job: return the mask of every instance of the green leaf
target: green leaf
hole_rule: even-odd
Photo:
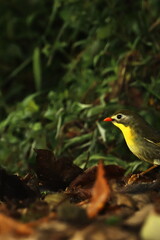
[[[115,157],[116,156],[109,155],[105,156],[101,154],[94,154],[90,156],[89,161],[88,167],[93,165],[92,162],[93,161],[97,160],[95,161],[99,162],[97,161],[102,160],[104,161],[104,164],[108,165],[112,165],[112,164],[120,166],[124,168],[128,167],[127,166],[127,162],[124,161],[119,158]]]
[[[35,86],[37,91],[40,91],[41,90],[42,80],[41,62],[40,49],[41,48],[37,47],[34,49],[33,56],[33,71],[35,82]]]
[[[90,140],[92,136],[92,133],[86,133],[88,134],[84,134],[80,136],[75,137],[69,140],[67,140],[67,143],[66,143],[64,148],[66,148],[78,143],[80,144],[81,143],[87,140]]]
[[[96,153],[98,154],[93,154],[89,156],[89,161],[87,165],[87,167],[90,167],[97,164],[99,160],[103,160],[104,162],[104,164],[109,165],[116,165],[120,166],[124,168],[127,168],[127,162],[124,161],[118,158],[111,155],[104,156],[103,154],[100,154]],[[74,160],[74,163],[83,168],[88,157],[88,152],[86,152],[88,151],[84,152],[80,155]]]
[[[83,151],[85,152],[81,152],[83,153],[81,154],[74,160],[74,164],[78,165],[79,167],[84,168],[84,167],[86,164],[86,163],[88,156],[88,152],[87,151]]]
[[[87,111],[87,117],[91,117],[98,114],[103,112],[104,108],[104,106],[102,105],[98,105],[96,106],[95,106],[91,108]]]
[[[98,128],[98,129],[103,141],[106,142],[106,130],[99,124],[101,123],[96,122],[96,124]]]
[[[86,109],[92,107],[92,104],[87,104],[77,103],[77,104],[80,109],[81,110]]]

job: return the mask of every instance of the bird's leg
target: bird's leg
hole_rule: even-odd
[[[153,166],[142,172],[138,174],[133,174],[128,180],[127,184],[133,184],[139,177],[144,175],[158,166],[159,165],[153,165]]]
[[[152,166],[146,170],[140,173],[139,175],[142,176],[144,175],[155,168],[159,166],[158,165],[154,165]]]

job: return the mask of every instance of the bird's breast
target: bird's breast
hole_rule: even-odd
[[[128,126],[125,126],[122,124],[114,122],[113,124],[119,128],[122,132],[124,136],[126,142],[130,150],[136,155],[138,154],[139,150],[138,146],[139,146],[137,142],[138,140],[137,136],[136,135],[134,130]]]
[[[124,136],[126,142],[131,152],[139,158],[140,159],[149,162],[153,164],[160,165],[160,145],[157,144],[150,140],[146,139],[145,138],[140,135],[142,134],[137,133],[137,130],[132,127],[132,128],[119,123],[113,122],[113,124],[119,128],[122,132]]]

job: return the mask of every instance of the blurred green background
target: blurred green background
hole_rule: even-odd
[[[83,168],[94,165],[102,158],[106,164],[117,164],[133,171],[137,166],[144,168],[144,163],[140,164],[135,157],[130,154],[118,129],[113,126],[101,121],[116,110],[123,108],[131,108],[137,111],[156,127],[160,129],[160,20],[160,5],[158,0],[126,0],[122,1],[116,0],[107,1],[103,0],[82,1],[78,0],[30,0],[26,1],[14,0],[7,1],[1,0],[0,7],[0,27],[1,31],[0,46],[0,94],[1,98],[0,105],[0,164],[13,172],[25,172],[34,161],[35,157],[34,148],[41,148],[53,150],[57,158],[66,156]]]

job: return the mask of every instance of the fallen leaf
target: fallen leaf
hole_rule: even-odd
[[[68,196],[63,192],[55,192],[57,193],[52,193],[45,196],[44,201],[48,203],[49,207],[50,210],[52,211],[56,209],[60,204],[67,200]]]
[[[83,173],[79,175],[72,181],[70,185],[66,190],[66,194],[68,194],[75,202],[79,201],[77,202],[83,201],[87,199],[91,198],[91,191],[94,183],[97,170],[97,166],[95,166],[88,169]]]
[[[77,176],[71,183],[69,187],[69,188],[73,189],[71,188],[76,188],[78,186],[84,186],[88,184],[88,183],[91,184],[92,182],[92,185],[95,180],[95,178],[97,170],[97,166],[92,166],[94,167],[91,167],[86,170],[85,171],[85,172]]]
[[[92,190],[92,196],[89,204],[87,209],[87,213],[90,218],[92,218],[96,216],[99,212],[101,210],[102,210],[105,204],[110,197],[111,190],[106,178],[105,177],[105,172],[103,163],[100,160],[98,167],[97,173],[97,177]]]
[[[52,151],[44,149],[35,149],[36,154],[37,152],[36,161],[36,165],[35,170],[40,181],[43,186],[47,187],[52,190],[56,191],[61,189],[65,189],[76,176],[83,172],[78,166],[74,165],[70,159],[63,157],[65,158],[56,159]]]
[[[158,214],[153,210],[147,217],[143,226],[141,230],[141,234],[140,234],[142,239],[145,240],[159,240],[160,238],[160,215]]]
[[[146,193],[140,194],[133,194],[131,195],[134,202],[136,202],[136,205],[138,209],[140,209],[144,207],[152,202],[156,201],[154,200],[156,199],[152,200],[153,192],[150,193],[152,194],[144,194]]]
[[[36,240],[54,240],[62,240],[67,239],[69,240],[76,230],[76,228],[72,225],[65,222],[59,221],[54,220],[54,221],[47,222],[42,224],[38,227],[37,237],[32,240]]]
[[[24,182],[16,175],[11,174],[7,173],[5,169],[1,168],[0,169],[0,200],[4,201],[4,200],[8,199],[10,200],[12,199],[23,200],[27,199],[34,200],[36,195],[35,191],[34,191]]]
[[[23,218],[26,222],[33,221],[39,219],[48,215],[50,210],[49,207],[48,203],[42,200],[37,199],[36,201],[29,206],[26,210],[25,215],[24,213]]]
[[[2,214],[0,214],[0,235],[7,235],[11,234],[19,236],[27,236],[32,234],[33,233],[33,229],[25,224],[19,222],[14,220],[13,219]]]
[[[127,207],[132,208],[134,209],[136,205],[135,202],[136,201],[133,201],[132,197],[128,195],[117,193],[116,194],[116,204],[119,206],[123,206]]]
[[[158,178],[157,180],[150,182],[135,183],[131,185],[129,184],[119,190],[119,192],[124,193],[129,193],[133,194],[142,193],[154,191],[158,191],[159,192],[160,185],[160,181]]]
[[[84,171],[83,173],[79,175],[73,180],[69,186],[66,191],[66,193],[70,195],[74,201],[83,201],[87,199],[91,198],[92,194],[92,189],[95,182],[96,177],[97,173],[97,166],[93,166]],[[122,180],[122,178],[124,175],[125,170],[122,168],[118,166],[114,165],[106,165],[105,167],[104,165],[105,173],[106,177],[108,181],[113,180],[119,184]]]
[[[142,208],[138,211],[137,211],[131,216],[126,220],[125,219],[124,225],[127,226],[133,227],[137,227],[141,225],[142,225],[142,222],[143,224],[146,218],[151,211],[152,213],[154,208],[153,204],[148,204]]]
[[[30,223],[26,223],[27,226],[34,228],[41,226],[43,223],[47,223],[54,220],[56,217],[56,213],[54,212],[50,212],[48,216],[43,217],[37,220],[29,222]]]
[[[137,237],[132,233],[122,228],[110,226],[105,225],[107,224],[101,223],[94,223],[78,231],[76,231],[72,238],[69,240],[97,240],[95,239],[104,240],[127,240],[125,239],[133,240],[137,240]]]
[[[68,222],[74,225],[81,226],[82,226],[89,223],[90,220],[88,218],[85,209],[82,208],[71,203],[66,201],[58,207],[57,212],[58,219]]]

